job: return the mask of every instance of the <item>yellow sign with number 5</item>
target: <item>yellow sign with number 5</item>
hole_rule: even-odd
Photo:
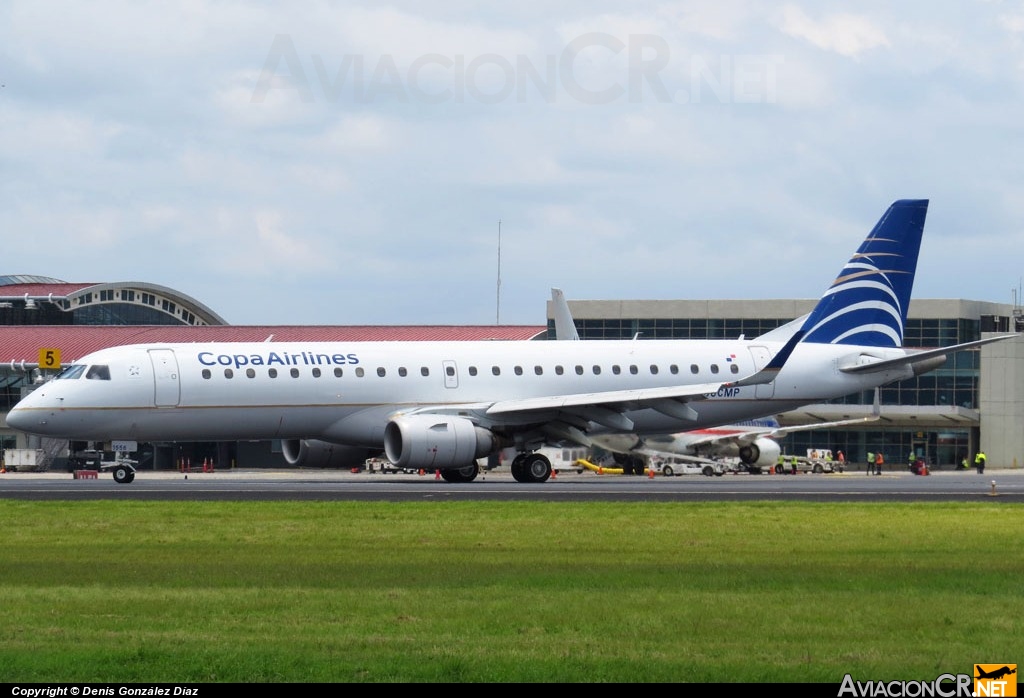
[[[39,350],[38,361],[39,369],[59,369],[61,365],[60,349],[54,348],[42,348]]]

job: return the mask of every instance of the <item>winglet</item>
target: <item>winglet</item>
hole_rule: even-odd
[[[804,330],[798,330],[764,368],[756,373],[726,385],[733,386],[743,386],[769,383],[774,380],[789,358],[796,346],[804,338]]]
[[[551,288],[553,313],[555,324],[555,335],[556,340],[579,340],[580,338],[567,304],[563,291],[557,288]]]

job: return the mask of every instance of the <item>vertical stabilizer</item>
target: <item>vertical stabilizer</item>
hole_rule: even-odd
[[[805,342],[887,347],[901,347],[928,204],[928,200],[900,200],[892,204],[820,300],[801,329]]]

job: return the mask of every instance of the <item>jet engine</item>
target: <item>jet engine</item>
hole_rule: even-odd
[[[767,468],[775,465],[781,452],[781,448],[775,440],[767,438],[758,438],[751,443],[740,446],[738,453],[740,460],[744,465],[762,468]]]
[[[468,419],[442,415],[414,414],[394,418],[386,425],[384,437],[385,453],[388,459],[398,467],[414,469],[453,468],[464,467],[496,450],[497,439],[493,433],[474,424]]]
[[[374,452],[367,448],[342,445],[316,440],[291,439],[282,441],[282,453],[287,464],[291,466],[315,468],[350,468],[364,465],[366,459],[372,456]]]

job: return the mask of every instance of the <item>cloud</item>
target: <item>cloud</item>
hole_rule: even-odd
[[[889,41],[885,33],[866,17],[843,13],[834,14],[817,21],[809,17],[796,5],[787,5],[783,8],[782,31],[789,35],[809,42],[820,49],[837,53],[850,58],[857,58],[874,48],[889,46]]]
[[[314,0],[298,12],[288,6],[197,0],[176,7],[111,0],[41,4],[12,0],[0,8],[0,212],[10,273],[37,273],[71,280],[132,277],[183,289],[235,322],[491,322],[494,317],[496,221],[503,220],[502,321],[541,323],[550,285],[561,285],[572,298],[763,297],[770,269],[772,295],[812,296],[892,200],[908,196],[934,199],[924,244],[956,249],[956,265],[985,267],[986,275],[944,273],[942,295],[1001,301],[1020,275],[1014,255],[993,254],[991,240],[1015,240],[1024,223],[1019,197],[1020,70],[1024,60],[1020,13],[1002,3],[977,3],[966,15],[956,3],[838,3],[773,8],[748,0],[702,3],[522,2],[491,8],[444,0],[435,3]],[[303,297],[330,297],[331,303],[295,303]]]

